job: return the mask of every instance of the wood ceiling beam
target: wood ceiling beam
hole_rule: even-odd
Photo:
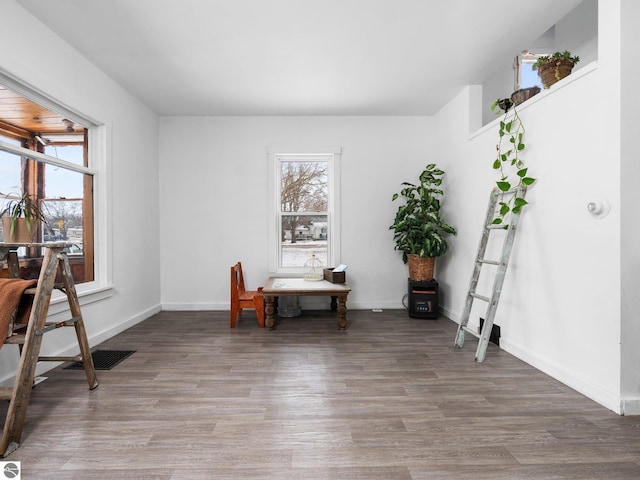
[[[0,134],[11,138],[18,139],[32,139],[32,133],[27,130],[15,126],[9,123],[0,120]]]

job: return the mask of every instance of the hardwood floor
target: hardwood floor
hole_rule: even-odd
[[[89,392],[83,371],[55,369],[33,391],[20,448],[4,460],[22,461],[22,479],[358,479],[362,480],[473,479],[640,479],[640,417],[621,417],[491,345],[484,363],[474,363],[475,339],[469,339],[462,350],[453,348],[456,324],[444,318],[433,320],[410,319],[404,310],[382,312],[349,311],[347,331],[338,331],[335,315],[328,312],[305,313],[302,317],[281,320],[274,331],[259,328],[253,312],[246,310],[235,329],[229,329],[228,312],[162,312],[97,347],[137,351],[110,371],[98,371],[99,388]]]

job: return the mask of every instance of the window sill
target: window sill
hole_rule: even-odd
[[[113,296],[113,285],[106,285],[82,284],[76,286],[77,295],[81,307],[93,303],[104,300]],[[65,294],[59,291],[54,291],[50,303],[48,315],[54,315],[69,311],[69,308]]]

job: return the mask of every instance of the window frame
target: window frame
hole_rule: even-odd
[[[334,146],[318,148],[267,148],[270,176],[268,192],[269,218],[268,246],[269,273],[285,276],[301,276],[303,272],[303,266],[297,267],[281,267],[281,218],[291,212],[281,212],[281,189],[280,166],[282,161],[308,161],[313,160],[326,161],[328,165],[328,205],[326,210],[328,235],[327,248],[328,268],[340,264],[340,190],[340,172],[341,148]],[[312,216],[325,213],[307,212],[305,214]]]
[[[0,84],[29,100],[86,128],[85,147],[87,151],[87,167],[32,150],[12,145],[0,140],[0,149],[19,156],[84,174],[92,175],[93,181],[92,209],[93,237],[93,280],[77,284],[76,287],[81,305],[99,300],[111,296],[112,282],[112,267],[109,254],[111,242],[110,233],[112,223],[110,213],[110,186],[108,170],[109,160],[111,156],[111,127],[84,114],[70,109],[59,102],[28,86],[24,82],[0,70]],[[68,306],[64,301],[65,296],[54,291],[50,311],[51,315],[67,310]]]

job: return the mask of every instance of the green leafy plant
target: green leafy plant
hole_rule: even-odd
[[[513,101],[509,98],[499,98],[495,100],[495,102],[491,105],[491,109],[494,113],[499,114],[508,111],[513,105]],[[497,111],[497,108],[500,108],[501,111]]]
[[[526,147],[524,140],[525,129],[516,107],[514,107],[505,113],[499,124],[499,141],[496,147],[497,151],[497,156],[493,163],[493,168],[499,172],[500,178],[496,182],[497,188],[503,193],[498,212],[492,223],[498,225],[504,224],[505,230],[509,225],[504,223],[506,217],[509,213],[520,214],[522,208],[528,204],[525,199],[514,194],[506,200],[504,193],[517,189],[522,185],[526,187],[534,183],[536,179],[528,175],[528,168],[522,158],[522,154]]]
[[[541,82],[546,90],[557,82],[570,74],[574,66],[580,59],[578,56],[572,56],[568,50],[563,52],[556,52],[552,55],[539,57],[534,65],[534,69],[537,69]]]
[[[570,52],[565,50],[564,52],[556,52],[551,55],[544,56],[538,57],[532,68],[535,69],[552,60],[561,59],[567,60],[574,64],[578,63],[580,60],[580,56],[573,56]]]
[[[444,222],[440,216],[441,200],[443,193],[440,187],[444,171],[437,168],[435,164],[428,164],[419,177],[420,182],[417,186],[408,182],[403,182],[401,191],[393,195],[392,200],[403,199],[404,203],[399,206],[393,224],[388,228],[394,230],[395,249],[403,253],[403,262],[408,263],[407,254],[416,254],[420,257],[437,257],[446,253],[448,247],[444,234],[456,234],[455,228]]]
[[[14,234],[19,218],[24,218],[26,221],[26,227],[29,234],[32,234],[32,223],[35,224],[40,221],[47,223],[44,214],[36,201],[32,200],[31,196],[26,192],[16,193],[2,194],[7,201],[0,215],[0,217],[11,217],[10,230],[10,235]]]

